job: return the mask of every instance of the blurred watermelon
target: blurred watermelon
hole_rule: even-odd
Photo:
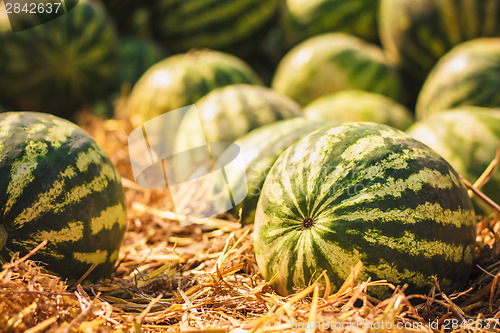
[[[20,110],[36,110],[69,117],[80,107],[107,95],[116,84],[117,75],[116,70],[117,62],[118,40],[114,27],[101,4],[95,2],[82,0],[69,12],[53,20],[26,30],[12,33],[6,19],[5,11],[0,12],[0,46],[0,96],[8,108]],[[25,18],[33,17],[33,24],[37,19],[36,14]]]

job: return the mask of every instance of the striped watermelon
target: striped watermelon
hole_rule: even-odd
[[[187,53],[175,55],[165,59],[154,65],[142,76],[134,87],[127,103],[127,111],[135,125],[139,125],[146,121],[164,113],[193,104],[213,89],[237,83],[262,84],[261,80],[253,70],[240,59],[229,54],[210,50],[193,50]]]
[[[216,0],[152,0],[151,23],[153,32],[158,39],[163,42],[166,48],[174,52],[185,52],[192,48],[209,48],[239,54],[252,52],[276,16],[280,0],[240,0],[236,1]]]
[[[359,261],[363,262],[364,268],[360,278],[384,279],[396,285],[409,284],[408,292],[427,292],[432,284],[432,276],[437,276],[443,290],[448,292],[463,287],[470,274],[474,258],[475,238],[475,216],[471,201],[457,174],[447,162],[430,148],[399,131],[385,125],[370,123],[353,123],[319,130],[303,138],[280,156],[268,174],[257,207],[254,230],[256,259],[265,279],[278,275],[276,286],[278,293],[285,295],[291,293],[297,287],[302,288],[326,270],[333,289],[339,288]],[[387,296],[392,290],[380,287],[368,291],[379,297]]]
[[[8,25],[0,24],[0,49],[0,97],[10,109],[23,110],[38,110],[68,117],[83,105],[106,96],[116,84],[116,72],[118,40],[113,26],[106,16],[106,12],[98,3],[82,0],[75,8],[58,18],[30,29],[12,33]],[[5,15],[0,9],[0,16]]]
[[[479,37],[489,37],[500,36],[500,0],[385,0],[381,0],[379,22],[380,37],[386,53],[391,60],[402,67],[415,78],[423,80],[427,74],[438,60],[442,56],[456,45],[462,42]]]
[[[248,195],[243,201],[230,211],[234,216],[239,216],[241,209],[241,221],[246,224],[254,222],[255,210],[264,180],[272,165],[282,152],[301,138],[315,130],[331,122],[304,119],[298,116],[298,118],[288,119],[260,127],[243,136],[234,142],[240,149],[240,155],[243,159],[242,166],[245,166],[239,171],[246,174],[248,189]]]
[[[232,142],[257,127],[283,119],[301,116],[303,112],[301,107],[294,101],[277,93],[266,87],[246,84],[235,84],[213,90],[195,103],[196,109],[202,124],[206,140],[210,142]],[[177,147],[182,151],[188,147],[202,146],[205,142],[192,141],[198,138],[194,132],[198,129],[192,126],[190,118],[185,118],[181,123],[177,132]]]
[[[433,115],[417,122],[407,130],[408,134],[432,148],[449,162],[457,172],[466,178],[469,182],[474,183],[481,175],[495,157],[497,148],[500,141],[500,112],[492,109],[475,107],[462,107]],[[500,172],[495,172],[492,177],[481,190],[496,202],[500,202]],[[476,211],[486,213],[490,211],[481,200],[474,200]]]
[[[43,262],[48,270],[70,280],[76,280],[83,276],[93,264],[97,265],[88,278],[93,281],[107,276],[111,271],[117,259],[120,246],[126,225],[126,209],[120,176],[106,154],[88,134],[71,122],[48,114],[32,112],[8,112],[0,114],[0,261],[7,262],[16,251],[23,255],[46,239],[48,244],[36,253],[31,259]]]
[[[381,94],[392,98],[398,101],[402,100],[403,91],[399,74],[396,68],[389,64],[384,57],[382,50],[377,46],[368,43],[356,37],[341,33],[331,33],[310,38],[296,46],[286,54],[279,64],[272,83],[272,88],[281,93],[292,98],[302,105],[306,105],[321,96],[344,90],[358,89]]]
[[[439,60],[425,81],[417,100],[416,115],[418,119],[423,118],[439,111],[461,106],[468,105],[487,107],[500,107],[500,38],[483,38],[465,42],[457,46]]]
[[[301,41],[319,34],[331,32],[345,32],[375,43],[378,39],[377,22],[376,22],[379,6],[379,0],[318,0],[314,1],[308,0],[285,0],[283,5],[282,22],[288,44],[292,46]]]
[[[307,118],[322,120],[337,120],[343,122],[372,122],[384,124],[403,130],[409,127],[413,122],[413,115],[407,108],[391,99],[382,95],[359,90],[347,90],[329,95],[323,96],[309,104],[304,108],[304,113]]]

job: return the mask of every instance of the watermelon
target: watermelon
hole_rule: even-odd
[[[165,55],[162,49],[154,42],[148,39],[140,38],[123,38],[120,42],[118,61],[118,76],[120,83],[129,83],[132,87],[148,69],[156,63],[165,58]]]
[[[262,84],[262,82],[256,73],[241,59],[226,53],[206,49],[204,50],[193,50],[188,53],[173,55],[155,64],[144,73],[134,87],[127,103],[127,112],[133,124],[138,125],[164,113],[193,104],[213,89],[237,83]]]
[[[215,0],[153,0],[151,8],[151,24],[153,33],[158,40],[162,41],[165,47],[173,52],[185,52],[192,48],[206,48],[219,50],[241,55],[251,53],[264,35],[277,14],[280,0],[241,0],[237,1]]]
[[[439,111],[467,105],[486,107],[500,107],[500,38],[483,38],[465,42],[457,46],[439,60],[425,81],[417,100],[416,111],[417,118],[421,119]]]
[[[479,37],[491,37],[500,36],[500,0],[418,0],[381,0],[379,22],[380,39],[389,59],[395,63],[416,79],[422,81],[440,57],[446,53],[459,43]]]
[[[187,167],[199,164],[201,158],[200,151],[193,148],[204,146],[208,143],[221,142],[232,142],[255,128],[283,119],[297,117],[302,115],[302,108],[295,102],[265,87],[241,84],[215,89],[197,102],[194,107],[189,109],[175,132],[174,152],[188,152],[175,159],[174,166],[177,174],[187,178],[192,171]],[[147,135],[150,142],[168,141],[164,134],[159,135]],[[220,149],[213,145],[212,149]]]
[[[201,122],[205,137],[208,142],[232,142],[257,127],[283,119],[300,116],[303,112],[301,107],[294,101],[277,93],[266,87],[246,84],[235,84],[213,90],[195,103],[197,113]],[[205,142],[197,142],[198,137],[195,132],[198,128],[192,126],[190,117],[186,117],[181,123],[177,132],[176,146],[180,152],[189,147],[201,146]]]
[[[408,134],[432,148],[449,162],[457,172],[473,184],[483,173],[495,157],[497,148],[500,141],[500,110],[476,107],[461,107],[432,115],[418,121],[407,130]],[[500,172],[495,172],[492,177],[481,190],[495,202],[500,202]],[[492,211],[483,202],[475,198],[474,202],[477,212],[488,213]]]
[[[379,0],[318,0],[314,1],[306,0],[285,0],[283,5],[282,22],[288,45],[292,46],[301,41],[319,34],[331,32],[345,32],[375,43],[378,42],[377,17],[379,6]]]
[[[37,110],[56,114],[69,118],[79,108],[107,95],[116,85],[116,72],[118,39],[113,25],[106,15],[104,8],[97,3],[83,0],[72,10],[56,19],[29,29],[11,33],[9,25],[5,22],[6,17],[0,18],[0,65],[0,97],[6,104],[9,109],[24,110]],[[37,15],[31,15],[32,19],[36,21]],[[5,15],[0,9],[0,16]]]
[[[48,244],[30,258],[45,263],[46,269],[68,280],[78,280],[95,264],[95,268],[88,277],[91,282],[106,277],[111,271],[117,259],[127,221],[124,194],[119,174],[105,153],[87,133],[71,122],[46,113],[28,112],[6,112],[0,114],[0,261],[6,263],[17,251],[23,256],[46,239]]]
[[[322,96],[344,90],[358,89],[381,94],[399,101],[403,99],[403,92],[401,79],[397,69],[386,61],[382,51],[378,46],[368,43],[356,37],[342,33],[330,33],[313,37],[299,44],[289,51],[280,62],[276,70],[272,85],[273,89],[295,100],[301,104],[305,105]]]
[[[451,166],[433,150],[402,132],[388,126],[374,123],[350,123],[330,128],[320,129],[303,138],[280,155],[267,176],[257,205],[254,233],[254,246],[258,265],[266,280],[278,276],[275,286],[278,293],[285,295],[305,286],[326,270],[333,290],[337,290],[349,275],[352,269],[359,261],[365,265],[359,279],[385,280],[396,285],[408,284],[407,293],[427,293],[433,283],[432,276],[437,276],[442,289],[447,292],[462,288],[468,279],[473,266],[475,243],[475,216],[473,206],[466,189]],[[385,287],[372,287],[368,292],[382,299],[393,291]]]
[[[249,224],[254,222],[255,210],[264,180],[272,165],[282,152],[298,140],[311,132],[332,122],[326,122],[322,120],[310,120],[299,117],[297,118],[282,120],[275,123],[266,125],[258,128],[241,137],[234,142],[240,149],[240,155],[243,159],[242,168],[238,170],[242,177],[246,176],[248,190],[248,194],[246,198],[229,212],[239,218],[241,210],[241,221],[245,224]],[[227,159],[223,154],[222,159]],[[233,175],[233,177],[240,175]]]
[[[347,90],[321,97],[304,107],[304,113],[307,118],[322,120],[337,120],[343,122],[372,122],[384,124],[403,130],[409,127],[413,122],[413,115],[407,108],[391,99],[382,95],[359,90]]]

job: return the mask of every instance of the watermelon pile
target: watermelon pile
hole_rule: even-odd
[[[126,224],[126,204],[117,170],[100,146],[79,127],[83,114],[106,115],[143,138],[129,144],[131,171],[157,172],[151,181],[172,189],[182,183],[167,177],[171,170],[181,170],[186,183],[199,185],[196,197],[185,194],[183,199],[199,206],[218,200],[222,186],[229,199],[218,218],[233,219],[253,228],[255,258],[264,279],[278,278],[273,285],[277,293],[286,296],[309,284],[325,271],[332,291],[338,290],[358,262],[364,263],[360,279],[385,280],[395,285],[408,285],[407,292],[428,293],[437,281],[444,292],[463,291],[474,267],[477,216],[495,218],[500,212],[467,189],[461,176],[495,202],[500,200],[500,176],[494,171],[486,183],[483,174],[495,158],[500,141],[500,0],[132,0],[80,0],[76,7],[41,25],[42,16],[21,12],[19,18],[28,28],[14,32],[3,1],[0,5],[0,187],[0,257],[3,263],[47,240],[48,244],[36,257],[50,271],[73,281],[87,275],[93,281],[109,276],[118,255]],[[209,165],[184,165],[201,150]],[[236,201],[233,182],[247,186],[246,197]],[[374,288],[368,293],[381,298],[391,295],[388,288]],[[220,173],[222,181],[212,186],[210,174]],[[138,185],[145,174],[133,174]],[[141,150],[139,161],[131,156]],[[102,104],[112,111],[101,112]],[[217,147],[231,147],[220,153]]]

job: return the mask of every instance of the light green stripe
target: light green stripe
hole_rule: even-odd
[[[350,197],[336,207],[337,208],[342,208],[357,205],[375,200],[384,197],[389,197],[400,198],[405,191],[410,190],[416,193],[421,190],[423,186],[429,186],[441,189],[450,189],[459,186],[459,180],[450,174],[444,175],[438,171],[426,168],[424,168],[417,173],[410,175],[405,179],[395,179],[389,176],[384,184],[376,183],[360,189],[357,194]]]
[[[70,126],[67,122],[57,119],[53,119],[53,123],[57,125],[57,127],[50,127],[47,134],[44,138],[44,140],[50,143],[53,148],[57,149],[61,147],[63,142],[67,142],[69,137],[70,139],[74,134],[74,132],[79,128],[72,125]],[[43,126],[46,128],[46,125]]]
[[[76,160],[76,165],[77,169],[81,172],[83,172],[87,171],[89,166],[95,164],[100,164],[102,160],[102,152],[95,147],[92,147],[95,149],[91,149],[87,151],[79,153]]]
[[[387,246],[393,250],[413,256],[423,256],[429,259],[439,256],[443,257],[448,261],[458,263],[463,262],[472,263],[473,256],[468,256],[464,258],[464,247],[440,241],[430,241],[417,239],[414,234],[408,231],[405,231],[403,237],[390,237],[383,234],[380,230],[374,229],[369,229],[363,233],[363,238],[371,244],[379,246]]]
[[[295,196],[294,187],[288,173],[284,169],[283,172],[284,176],[282,186],[279,186],[278,182],[273,182],[273,187],[270,191],[276,191],[272,193],[275,200],[279,200],[280,196],[276,196],[277,192],[282,191],[289,194],[289,196],[292,201],[294,205],[297,209],[302,219],[306,218],[306,212],[303,212]],[[283,209],[287,214],[291,214],[293,216],[291,209],[287,206],[283,206]],[[288,165],[286,158],[282,165]],[[299,175],[303,175],[300,172]],[[282,190],[278,190],[279,187]],[[288,158],[288,155],[285,157]]]
[[[36,233],[33,237],[37,245],[44,240],[48,240],[49,242],[57,244],[63,242],[73,242],[81,240],[83,237],[84,226],[83,222],[69,222],[66,227],[60,230],[56,231],[49,231],[43,230]]]
[[[426,278],[421,272],[408,270],[406,268],[401,271],[394,263],[390,263],[382,259],[380,259],[377,265],[366,265],[364,266],[362,275],[365,280],[369,276],[375,276],[379,279],[383,279],[391,282],[395,284],[401,284],[406,283],[411,281],[415,285],[420,288],[430,286],[431,281]]]
[[[384,138],[377,135],[371,135],[362,138],[347,148],[341,155],[342,158],[348,161],[355,161],[363,159],[366,155],[381,147],[383,147],[385,144]]]
[[[74,252],[73,255],[74,259],[83,263],[88,264],[90,265],[95,263],[97,264],[101,264],[106,262],[108,257],[108,251],[104,250],[98,250],[94,252]]]
[[[119,249],[118,249],[114,251],[109,255],[109,261],[113,261],[113,262],[117,260],[119,255]]]
[[[103,229],[110,230],[116,225],[122,226],[126,224],[126,217],[124,212],[124,208],[121,203],[114,206],[108,207],[98,216],[92,219],[91,224],[91,229],[93,235],[97,234],[103,230]]]
[[[36,123],[31,125],[27,131],[28,136],[26,137],[29,139],[33,138],[33,136],[38,134],[41,132],[45,131],[47,128],[47,123],[45,122],[38,122]]]
[[[47,154],[47,144],[40,141],[30,141],[27,145],[25,149],[24,155],[21,160],[18,160],[13,163],[10,173],[10,181],[7,188],[7,195],[8,199],[4,211],[4,216],[8,214],[16,201],[24,191],[27,185],[34,180],[34,176],[32,172],[38,167],[38,158]]]
[[[245,0],[243,1],[221,1],[216,6],[212,6],[202,12],[197,9],[199,8],[189,8],[189,6],[183,4],[183,13],[177,17],[173,18],[169,21],[165,22],[165,26],[169,26],[172,33],[184,33],[204,31],[209,30],[210,25],[217,24],[228,21],[237,16],[241,16],[249,11],[252,11],[254,6],[249,10],[249,4],[256,1],[250,0]],[[234,26],[226,32],[230,34],[234,31]],[[195,9],[196,13],[189,13]],[[266,5],[269,1],[269,0],[265,1]]]
[[[371,221],[393,222],[397,221],[402,224],[415,224],[424,221],[431,220],[445,226],[452,226],[458,228],[465,226],[470,226],[474,220],[474,212],[470,210],[466,210],[458,209],[454,211],[444,208],[437,203],[431,203],[427,202],[414,208],[409,208],[393,209],[389,211],[383,211],[377,208],[367,209],[358,209],[351,213],[336,216],[335,220],[348,221],[362,220]]]

